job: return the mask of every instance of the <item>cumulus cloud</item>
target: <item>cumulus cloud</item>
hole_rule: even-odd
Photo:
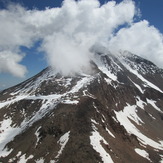
[[[0,72],[6,73],[10,73],[14,75],[15,76],[19,77],[23,77],[24,75],[27,71],[27,69],[25,68],[26,67],[18,63],[22,60],[22,56],[15,53],[13,53],[9,51],[2,51],[4,52],[0,52]]]
[[[163,36],[154,26],[150,26],[148,21],[144,20],[136,23],[134,23],[128,28],[124,28],[120,29],[116,35],[110,40],[109,45],[110,46],[109,49],[114,53],[118,53],[119,49],[124,50],[126,50],[143,57],[150,60],[158,65],[158,66],[163,68]]]
[[[42,40],[42,43],[39,49],[44,51],[48,63],[56,70],[65,74],[81,71],[83,67],[87,67],[89,62],[93,55],[90,49],[97,45],[102,45],[107,47],[111,52],[116,53],[120,50],[127,50],[153,61],[160,66],[163,61],[162,55],[163,53],[163,37],[155,27],[149,25],[147,21],[134,22],[136,16],[140,14],[136,8],[134,2],[131,0],[125,0],[118,4],[114,1],[110,1],[101,6],[98,0],[81,0],[77,1],[73,0],[64,0],[61,8],[46,8],[45,10],[41,11],[35,9],[31,10],[28,10],[19,5],[11,5],[6,9],[0,11],[0,19],[1,23],[0,28],[0,57],[5,58],[3,66],[0,66],[0,72],[9,72],[18,76],[23,76],[27,69],[22,65],[20,65],[20,61],[23,59],[23,55],[21,55],[20,46],[24,46],[29,48],[33,46],[38,40]],[[6,63],[11,62],[18,68],[13,69]],[[20,71],[19,73],[15,71]]]

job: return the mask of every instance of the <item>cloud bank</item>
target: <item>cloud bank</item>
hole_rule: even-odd
[[[83,67],[87,67],[90,60],[93,56],[90,49],[96,45],[101,45],[106,47],[110,51],[115,54],[119,52],[119,50],[127,50],[150,60],[159,66],[163,68],[163,36],[154,26],[150,26],[147,20],[136,22],[134,21],[139,14],[132,0],[125,0],[118,4],[114,1],[110,1],[101,6],[98,0],[81,0],[77,1],[73,0],[64,0],[61,8],[47,8],[41,11],[36,9],[30,10],[26,9],[19,5],[9,5],[7,9],[0,10],[0,67],[0,72],[7,72],[19,77],[23,77],[27,70],[24,65],[20,65],[24,55],[20,49],[21,45],[29,48],[33,46],[36,42],[42,40],[39,49],[44,52],[48,63],[57,71],[67,74],[81,71]]]

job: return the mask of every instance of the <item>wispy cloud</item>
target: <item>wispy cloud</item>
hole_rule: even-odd
[[[145,21],[134,22],[136,16],[140,14],[136,8],[134,2],[130,0],[125,0],[118,4],[114,1],[110,1],[104,5],[100,5],[99,1],[95,0],[82,0],[78,1],[70,0],[65,0],[61,8],[48,8],[43,11],[35,10],[28,10],[19,5],[11,5],[6,9],[0,11],[0,23],[1,21],[0,30],[0,57],[5,58],[4,63],[12,61],[15,65],[15,70],[10,68],[8,64],[0,65],[0,72],[7,72],[19,76],[23,76],[27,69],[22,65],[19,64],[23,57],[19,48],[21,46],[31,47],[37,40],[42,40],[42,44],[40,45],[40,49],[45,52],[46,57],[49,64],[58,71],[62,72],[64,74],[79,71],[84,67],[88,66],[89,61],[93,56],[90,50],[92,47],[99,44],[105,46],[112,52],[116,54],[120,50],[126,50],[135,53],[155,62],[157,65],[162,66],[163,60],[163,35],[154,27],[149,25],[148,21],[144,20]],[[21,73],[16,73],[17,70]]]

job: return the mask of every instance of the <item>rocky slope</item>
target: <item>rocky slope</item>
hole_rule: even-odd
[[[108,163],[129,163],[152,162],[157,163],[163,161],[163,132],[162,128],[163,124],[163,70],[159,68],[149,61],[128,52],[123,52],[123,54],[116,56],[108,54],[97,53],[91,63],[91,72],[87,71],[69,76],[63,76],[59,73],[55,73],[51,68],[47,68],[35,76],[24,82],[11,88],[5,90],[0,93],[0,161],[2,162],[53,163],[57,162],[60,163],[97,163],[101,162]]]

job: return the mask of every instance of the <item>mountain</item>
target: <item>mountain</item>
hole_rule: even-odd
[[[10,163],[45,163],[97,163],[101,162],[108,163],[146,163],[151,162],[156,163],[163,162],[163,132],[162,128],[163,124],[163,70],[159,68],[151,62],[138,56],[125,51],[119,55],[113,55],[107,51],[107,54],[98,52],[90,63],[90,70],[83,69],[81,73],[72,74],[68,76],[63,76],[59,73],[56,73],[50,66],[35,76],[20,84],[0,92],[0,162]]]

